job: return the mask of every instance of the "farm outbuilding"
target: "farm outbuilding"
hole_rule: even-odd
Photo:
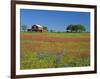
[[[34,25],[32,25],[31,29],[26,30],[29,31],[41,32],[47,32],[47,30],[43,29],[43,26],[36,24]]]

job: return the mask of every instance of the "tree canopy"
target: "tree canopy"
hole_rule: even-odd
[[[68,25],[66,29],[68,33],[69,32],[82,32],[86,31],[86,27],[84,25],[78,24],[72,25],[74,24],[69,24],[71,25]]]
[[[47,26],[43,26],[43,28],[44,30],[48,30],[48,27]]]
[[[21,31],[24,31],[24,33],[27,29],[27,25],[22,25],[21,27]]]

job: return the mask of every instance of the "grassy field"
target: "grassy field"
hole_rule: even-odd
[[[89,38],[90,34],[88,33],[34,33],[30,32],[22,33],[21,31],[21,43],[20,41],[21,46],[20,65],[21,69],[28,69],[45,68],[51,68],[68,67],[74,67],[89,66],[90,64],[90,36]]]

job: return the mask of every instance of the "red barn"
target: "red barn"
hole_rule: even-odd
[[[28,29],[28,31],[32,31],[39,32],[47,32],[47,30],[43,29],[43,26],[36,24],[34,26],[33,24],[31,29]]]

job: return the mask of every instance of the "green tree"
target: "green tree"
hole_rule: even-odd
[[[78,24],[74,25],[70,24],[72,25],[67,25],[69,26],[65,29],[68,31],[73,32],[82,32],[86,31],[86,29],[84,25]]]
[[[78,32],[82,32],[86,31],[86,29],[84,25],[78,24],[76,25],[75,26],[76,30],[74,31]]]
[[[43,27],[44,30],[48,30],[48,27],[44,26]]]
[[[74,30],[75,32],[79,32],[81,28],[79,24],[75,24],[77,25],[74,25]]]
[[[75,26],[71,24],[67,26],[69,27],[66,28],[67,31],[71,32],[75,29],[73,27]]]
[[[79,25],[80,27],[81,32],[86,31],[86,27],[83,25]]]
[[[27,31],[27,25],[22,25],[21,27],[21,31],[25,31],[23,32]]]

